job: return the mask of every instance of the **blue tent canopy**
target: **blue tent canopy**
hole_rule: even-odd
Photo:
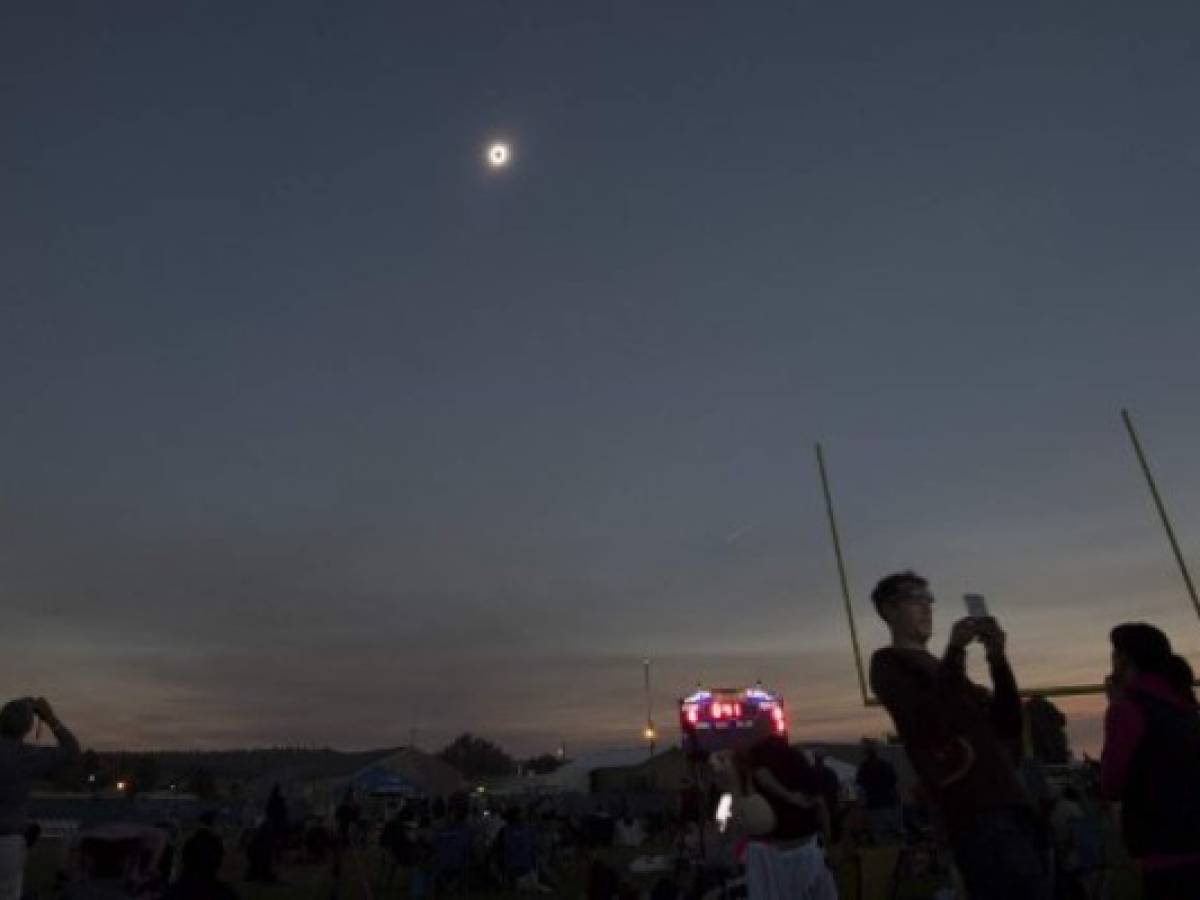
[[[378,795],[405,796],[411,797],[418,796],[423,793],[419,788],[407,779],[393,772],[380,768],[372,768],[358,775],[353,782],[354,789],[367,794]]]

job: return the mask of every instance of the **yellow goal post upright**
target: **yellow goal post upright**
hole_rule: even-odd
[[[824,451],[821,444],[816,443],[815,452],[848,627],[855,669],[864,707],[880,706],[878,699],[871,695],[863,663],[863,655],[859,639],[840,537],[836,519]],[[1121,409],[1121,416],[1177,564],[1180,570],[1186,590],[1196,613],[1200,618],[1200,600],[1171,522],[1152,474],[1140,440],[1127,410]],[[1104,684],[1080,684],[1076,685],[1052,685],[1021,689],[1020,694],[1024,697],[1058,697],[1102,694],[1106,690]]]

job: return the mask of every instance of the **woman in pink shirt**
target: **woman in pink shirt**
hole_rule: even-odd
[[[1108,678],[1110,703],[1105,720],[1105,742],[1101,762],[1101,790],[1106,799],[1121,803],[1122,828],[1129,853],[1141,863],[1145,900],[1195,900],[1200,883],[1200,714],[1189,685],[1182,684],[1191,671],[1185,660],[1173,656],[1168,638],[1158,629],[1145,623],[1126,623],[1111,631],[1113,674]]]

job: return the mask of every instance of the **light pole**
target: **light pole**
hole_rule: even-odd
[[[646,657],[643,661],[644,673],[644,684],[646,703],[646,724],[644,732],[644,736],[648,743],[649,755],[654,757],[656,742],[656,733],[653,722],[650,680],[650,659]]]

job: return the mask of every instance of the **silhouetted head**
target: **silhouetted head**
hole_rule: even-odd
[[[1145,623],[1126,623],[1117,626],[1111,631],[1113,679],[1118,686],[1124,685],[1133,677],[1139,674],[1151,674],[1166,675],[1172,652],[1169,640],[1160,629]]]
[[[28,698],[19,698],[6,703],[0,710],[0,736],[20,740],[24,739],[32,729],[35,721],[32,701]]]
[[[905,571],[888,575],[879,581],[871,594],[871,598],[879,615],[888,625],[894,638],[905,638],[922,643],[927,642],[932,634],[932,606],[934,599],[928,587],[928,580],[912,571]]]

